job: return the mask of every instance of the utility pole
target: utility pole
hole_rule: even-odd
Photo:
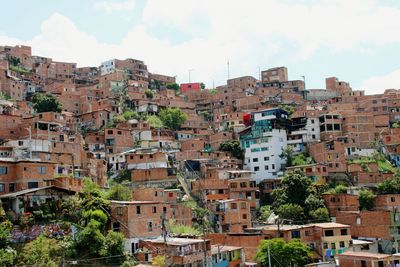
[[[270,244],[268,242],[268,259],[269,267],[272,267],[271,262],[270,248]]]
[[[28,129],[29,133],[29,154],[31,160],[32,158],[32,129],[30,125]]]
[[[221,267],[220,262],[220,245],[219,244],[217,245],[218,251],[217,257],[218,267]]]

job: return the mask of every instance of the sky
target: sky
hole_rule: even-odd
[[[15,0],[2,2],[2,14],[0,18],[0,45],[13,45],[22,44],[32,46],[33,54],[52,58],[57,61],[77,62],[79,66],[99,66],[103,60],[132,58],[144,60],[150,72],[176,76],[179,83],[189,82],[189,75],[192,82],[203,82],[209,87],[225,84],[228,77],[228,61],[230,78],[249,75],[259,79],[259,71],[278,66],[287,66],[290,80],[298,80],[305,76],[307,90],[325,88],[325,78],[335,76],[340,80],[349,82],[353,89],[366,90],[367,94],[380,93],[389,88],[400,88],[400,1],[394,0],[256,0],[242,1],[234,0],[77,0]]]

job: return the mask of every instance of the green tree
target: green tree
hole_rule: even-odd
[[[300,205],[289,203],[290,204],[285,204],[276,209],[276,213],[278,214],[280,219],[285,219],[294,221],[296,224],[296,222],[304,220],[305,216],[304,209]]]
[[[123,255],[125,250],[124,251],[124,247],[125,239],[123,234],[118,232],[110,231],[109,231],[105,238],[102,251],[101,250],[101,255],[104,256],[112,256]]]
[[[10,247],[10,241],[11,231],[13,226],[11,222],[6,218],[6,215],[4,210],[1,205],[1,201],[0,204],[0,266],[14,266],[14,262],[16,258],[17,254],[15,250]]]
[[[159,117],[155,115],[150,115],[152,116],[148,116],[146,122],[152,127],[156,129],[160,129],[161,128],[164,126],[162,121]]]
[[[230,152],[232,155],[233,156],[239,159],[243,160],[244,156],[244,150],[241,148],[240,143],[238,140],[230,140],[228,141],[222,142],[219,147],[220,152],[221,151]]]
[[[305,209],[306,207],[307,211],[311,211],[316,210],[320,208],[325,208],[323,199],[315,194],[309,194],[305,201]]]
[[[397,173],[392,179],[389,179],[377,184],[377,193],[380,194],[399,194],[400,192],[400,177]]]
[[[292,203],[304,207],[305,205],[305,201],[307,198],[312,184],[312,180],[306,176],[305,176],[303,172],[299,170],[295,170],[286,173],[282,179],[280,188],[276,189],[272,191],[272,196],[274,200],[281,199],[283,198],[285,200],[282,204],[288,203]],[[273,205],[272,208],[274,209],[277,205]]]
[[[313,159],[311,157],[307,157],[305,153],[300,153],[294,156],[293,156],[291,164],[293,165],[291,166],[297,166],[302,165],[311,164],[313,163]]]
[[[268,250],[270,251],[271,259],[270,257],[271,265],[275,267],[288,266],[303,266],[306,264],[311,262],[310,254],[310,250],[305,244],[301,243],[298,239],[294,239],[289,242],[285,242],[282,238],[276,238],[275,239],[263,240],[260,242],[256,256],[257,262],[264,266],[268,266],[269,259],[268,258]]]
[[[188,117],[186,113],[182,112],[179,108],[173,108],[169,107],[166,109],[162,110],[159,114],[159,116],[164,125],[169,128],[173,130],[179,130],[182,124],[185,123]]]
[[[63,248],[60,241],[53,239],[47,238],[42,235],[34,240],[28,243],[23,247],[22,251],[19,255],[20,257],[19,262],[23,265],[29,265],[54,267],[59,265],[60,260],[63,253]]]
[[[108,199],[113,200],[125,201],[129,201],[132,200],[132,192],[130,188],[126,186],[119,184],[112,186],[108,194]]]
[[[271,206],[267,205],[265,205],[260,208],[260,215],[259,217],[261,221],[266,222],[272,213],[271,208]]]
[[[271,196],[273,201],[271,207],[275,214],[279,215],[280,218],[299,221],[312,220],[320,220],[316,216],[321,214],[322,210],[319,209],[325,208],[324,202],[321,196],[321,188],[314,183],[302,171],[297,169],[297,170],[287,172],[283,178],[282,178],[280,186],[272,191]]]
[[[281,156],[279,157],[286,160],[286,166],[290,167],[291,165],[292,167],[293,156],[294,158],[293,147],[291,146],[286,146],[286,147],[282,149],[282,153],[278,156]]]
[[[82,218],[81,222],[83,226],[87,225],[93,217],[99,216],[100,212],[99,211],[104,212],[102,213],[108,214],[110,210],[110,203],[108,199],[107,201],[106,194],[102,191],[101,191],[97,184],[89,179],[85,179],[83,188],[78,194],[81,201],[82,211]]]
[[[174,83],[169,83],[171,84],[167,84],[166,88],[167,86],[167,89],[177,90],[176,91],[180,90],[180,86],[178,84]]]
[[[122,115],[126,122],[127,121],[133,119],[139,120],[140,118],[140,114],[139,116],[138,112],[133,111],[129,109],[128,109],[124,111]]]
[[[152,99],[154,95],[153,94],[152,90],[149,89],[145,91],[145,94],[147,98]]]
[[[127,182],[131,181],[131,171],[127,169],[123,169],[121,170],[120,170],[116,177],[110,180],[112,183],[116,183],[118,184]]]
[[[40,113],[43,112],[61,112],[61,105],[57,99],[56,98],[56,97],[50,94],[35,93],[32,98],[32,100],[33,106],[36,111]]]
[[[320,208],[319,208],[310,211],[310,217],[314,220],[318,222],[328,222],[330,220],[329,213],[328,209],[324,207]]]
[[[363,210],[371,210],[374,206],[374,201],[376,197],[375,193],[374,195],[370,190],[366,190],[364,189],[359,192],[359,197],[360,209]]]
[[[200,85],[202,90],[204,90],[206,87],[206,85],[202,82]]]
[[[1,248],[0,251],[0,266],[8,267],[15,266],[15,264],[14,263],[17,256],[17,252],[13,249],[9,247],[5,248]]]
[[[103,225],[99,222],[93,219],[91,219],[87,225],[77,234],[74,245],[74,251],[75,255],[79,253],[85,252],[87,254],[93,256],[100,256],[105,251],[102,251],[105,242],[105,238],[102,232]]]

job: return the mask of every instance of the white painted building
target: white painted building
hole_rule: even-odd
[[[306,142],[320,141],[320,131],[319,122],[319,118],[315,117],[316,118],[307,118],[307,123],[305,128],[307,132],[307,138]]]
[[[241,145],[245,150],[244,168],[252,172],[251,178],[258,183],[265,179],[277,179],[281,174],[281,170],[286,161],[279,156],[282,154],[282,149],[288,145],[287,138],[287,133],[285,126],[288,116],[286,112],[280,109],[267,109],[269,110],[258,111],[251,114],[252,120],[252,126],[242,131],[240,134]]]
[[[115,71],[116,67],[115,66],[115,59],[110,59],[112,60],[105,61],[101,63],[100,70],[101,75],[106,75],[111,73]]]
[[[249,170],[253,172],[251,176],[258,183],[265,179],[270,179],[277,178],[283,164],[285,164],[285,160],[280,157],[283,148],[287,147],[287,141],[286,130],[280,129],[275,129],[270,132],[263,133],[263,137],[259,139],[259,142],[252,144],[250,144],[249,148],[245,148],[245,158],[244,165],[245,169]]]

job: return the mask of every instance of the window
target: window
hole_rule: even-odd
[[[149,221],[148,224],[148,231],[151,232],[153,231],[153,222]]]
[[[268,157],[264,157],[264,161],[269,161],[270,158],[267,156]]]
[[[8,173],[8,167],[2,166],[0,166],[0,175],[4,175]]]
[[[310,236],[311,234],[309,230],[306,230],[305,232],[305,236]]]
[[[38,166],[37,168],[37,172],[40,174],[45,174],[46,172],[46,167],[44,166]]]
[[[112,227],[113,231],[117,231],[116,232],[120,231],[120,223],[118,222],[113,222]]]
[[[231,207],[232,210],[236,210],[237,208],[237,203],[231,203],[230,207]]]
[[[254,171],[259,171],[259,167],[257,165],[255,168],[254,166]]]
[[[264,168],[265,170],[269,170],[269,166],[267,165],[265,165]]]
[[[339,244],[339,248],[344,248],[345,246],[345,245],[344,241],[340,241]]]
[[[331,243],[331,249],[336,249],[336,243]]]
[[[131,244],[131,251],[132,253],[136,253],[136,252],[139,248],[139,244],[134,242],[132,243]]]
[[[328,243],[326,242],[323,243],[323,248],[326,249],[328,249]]]
[[[365,260],[361,260],[361,267],[366,267],[367,265],[366,266],[366,261]]]
[[[272,164],[272,168],[274,171],[275,167],[275,164]]]
[[[23,146],[23,141],[18,141],[18,146]]]
[[[38,182],[28,182],[28,189],[34,188],[38,188]]]
[[[244,202],[242,203],[241,204],[241,209],[246,209],[246,203]]]
[[[242,218],[245,219],[247,219],[247,215],[246,214],[242,214]]]
[[[341,229],[341,235],[348,235],[347,229]]]
[[[155,206],[152,207],[152,212],[155,213],[157,213],[157,207]]]
[[[163,212],[166,213],[167,211],[167,207],[163,207]]]
[[[325,232],[325,236],[334,236],[334,231],[332,230],[325,230],[324,234]]]
[[[258,162],[258,158],[253,158],[252,161],[254,162]]]
[[[300,231],[299,230],[295,230],[291,232],[292,238],[300,238]]]
[[[5,187],[4,183],[0,183],[0,192],[4,192],[5,191]]]
[[[136,214],[141,214],[141,207],[140,206],[136,206]]]
[[[10,183],[9,186],[9,192],[14,192],[15,190],[15,184],[14,183]]]
[[[395,202],[395,197],[391,197],[391,202]]]
[[[117,207],[117,211],[116,209],[117,215],[121,216],[122,214],[123,216],[123,208],[121,207]]]

